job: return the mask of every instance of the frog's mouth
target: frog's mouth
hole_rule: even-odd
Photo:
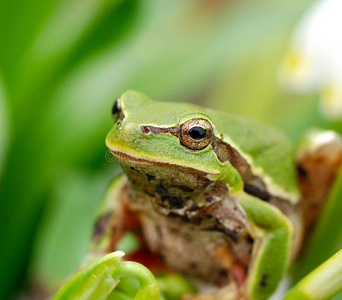
[[[125,163],[129,165],[132,164],[141,164],[146,165],[161,166],[165,166],[177,168],[179,169],[191,171],[198,174],[203,176],[204,175],[209,179],[214,181],[219,174],[215,172],[208,172],[208,170],[202,170],[194,168],[190,166],[183,165],[179,165],[171,162],[162,162],[155,160],[151,160],[144,158],[138,158],[134,156],[128,154],[121,151],[109,149],[110,152],[116,157],[117,157],[120,162],[121,163]]]

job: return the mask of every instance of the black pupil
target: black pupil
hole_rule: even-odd
[[[199,126],[194,126],[196,127],[192,127],[188,132],[189,136],[194,139],[197,140],[199,140],[205,137],[206,135],[206,130],[203,128]]]
[[[112,108],[112,115],[114,115],[120,112],[119,107],[119,102],[120,101],[116,100]]]

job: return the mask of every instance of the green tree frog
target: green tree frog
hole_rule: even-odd
[[[218,287],[217,291],[207,295],[184,295],[183,299],[267,299],[273,294],[289,265],[298,254],[314,225],[330,186],[340,165],[342,154],[341,138],[335,134],[316,131],[309,134],[301,146],[295,162],[293,148],[285,136],[279,131],[254,121],[248,120],[221,112],[203,108],[192,104],[155,102],[139,92],[127,91],[115,102],[112,112],[115,125],[107,135],[106,144],[111,153],[118,159],[125,174],[113,181],[94,228],[93,241],[93,252],[109,252],[113,251],[127,231],[133,232],[153,255],[142,261],[151,271],[161,266],[183,274],[199,282],[204,282]],[[318,168],[326,174],[314,180],[308,174]]]

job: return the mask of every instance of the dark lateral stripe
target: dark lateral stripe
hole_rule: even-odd
[[[245,192],[258,198],[265,201],[269,201],[271,197],[271,196],[267,191],[263,190],[261,190],[257,187],[253,185],[245,184],[244,186],[244,190]]]
[[[271,196],[267,190],[264,181],[259,177],[253,174],[251,170],[250,166],[246,160],[241,156],[239,152],[230,145],[226,143],[221,139],[215,137],[213,144],[214,150],[218,158],[222,162],[229,161],[237,170],[241,175],[244,182],[244,190],[245,192],[258,198],[265,201],[270,201]]]

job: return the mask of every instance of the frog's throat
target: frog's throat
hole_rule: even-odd
[[[114,156],[118,158],[119,161],[126,162],[133,162],[151,165],[152,164],[158,166],[170,166],[182,169],[186,169],[194,172],[198,172],[206,174],[207,178],[212,181],[217,180],[220,175],[218,172],[215,172],[208,170],[193,168],[189,166],[174,164],[176,163],[166,162],[162,162],[155,160],[143,158],[138,158],[134,156],[128,154],[121,151],[109,149],[109,150]]]

